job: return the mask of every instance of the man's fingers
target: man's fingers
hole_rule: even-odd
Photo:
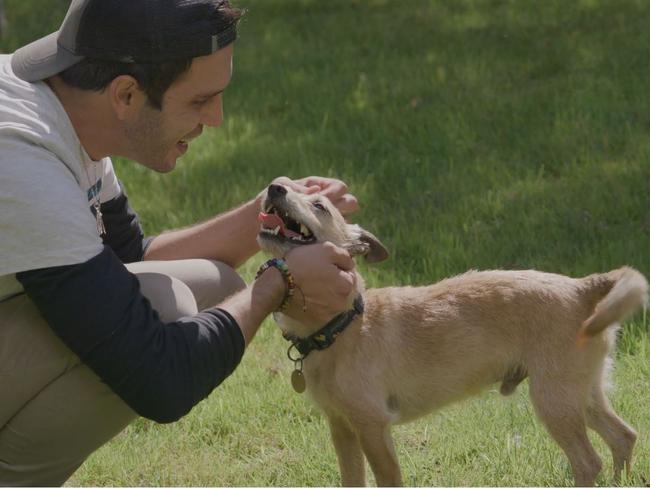
[[[287,177],[279,177],[272,181],[275,184],[280,184],[288,187],[295,191],[300,193],[311,194],[319,192],[322,190],[322,187],[316,183],[311,181],[296,180],[294,181]]]
[[[346,271],[350,271],[354,269],[355,265],[354,261],[348,252],[344,249],[334,245],[330,244],[331,248],[332,256],[332,263],[336,266],[342,270]]]
[[[343,181],[331,178],[317,177],[308,177],[295,180],[282,176],[273,180],[273,183],[286,186],[297,192],[310,195],[316,193],[320,193],[330,199],[330,200],[344,216],[348,215],[355,212],[360,208],[356,197],[348,192],[348,186]]]
[[[348,215],[357,211],[358,211],[359,207],[358,201],[356,197],[351,194],[347,193],[334,202],[333,201],[334,205],[338,208],[342,215]]]
[[[339,293],[344,297],[349,295],[356,287],[356,280],[357,278],[355,273],[351,271],[345,271],[341,270],[339,273],[342,282],[339,289]]]

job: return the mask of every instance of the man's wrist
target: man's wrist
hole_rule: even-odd
[[[265,316],[277,310],[283,302],[285,297],[287,288],[284,277],[279,269],[271,266],[258,276],[252,286],[252,301],[262,309],[266,311]]]
[[[285,291],[285,285],[280,271],[276,269],[270,269],[245,289],[229,298],[217,307],[228,312],[233,317],[241,329],[246,345],[250,344],[259,327],[265,318],[279,307],[282,302]]]
[[[295,284],[293,276],[285,260],[281,258],[272,258],[265,262],[259,269],[256,275],[255,279],[257,279],[265,272],[272,268],[276,269],[280,272],[285,284],[285,293],[282,301],[277,310],[278,311],[283,311],[288,305],[294,294],[295,288]]]

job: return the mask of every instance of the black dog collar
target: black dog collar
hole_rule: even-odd
[[[334,342],[337,336],[347,328],[357,316],[362,314],[364,310],[364,304],[361,294],[354,301],[353,308],[338,315],[318,331],[306,338],[300,338],[292,334],[284,333],[282,337],[293,343],[288,352],[290,359],[295,362],[304,359],[312,350],[322,350],[331,346]],[[295,347],[301,355],[300,359],[291,357],[291,349]]]

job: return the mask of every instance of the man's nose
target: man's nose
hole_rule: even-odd
[[[221,125],[223,120],[223,111],[222,98],[221,94],[215,97],[212,103],[207,104],[203,109],[201,120],[201,124],[211,127],[217,127]]]

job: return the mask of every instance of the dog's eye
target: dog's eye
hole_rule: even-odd
[[[319,202],[315,202],[311,205],[317,209],[324,212],[328,212],[327,208],[321,203]]]

